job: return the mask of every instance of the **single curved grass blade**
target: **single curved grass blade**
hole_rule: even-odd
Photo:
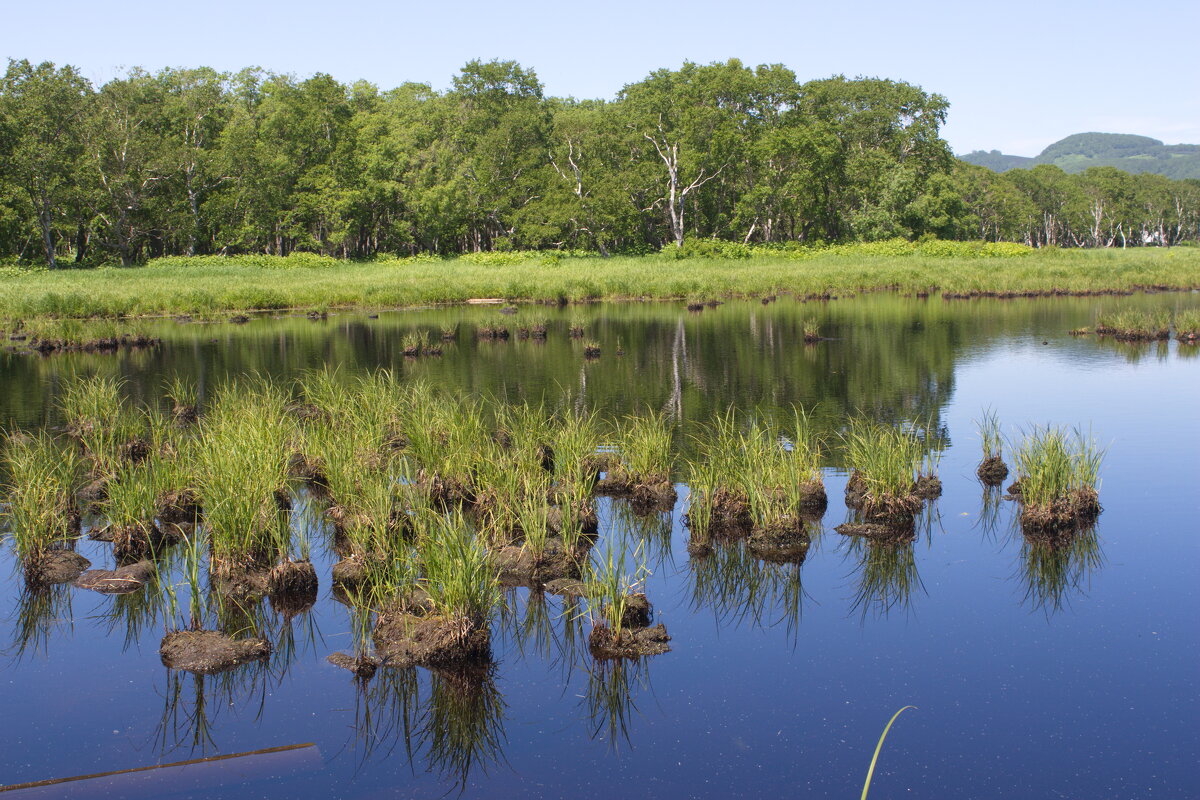
[[[868,771],[861,796],[861,800],[866,800],[878,757],[880,753],[886,737],[892,725],[896,720],[905,710],[917,708],[913,706],[904,706],[894,714],[885,727],[880,737],[874,752]]]

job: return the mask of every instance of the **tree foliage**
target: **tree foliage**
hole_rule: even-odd
[[[11,60],[0,84],[0,257],[30,262],[135,263],[154,256],[305,252],[364,259],[381,253],[442,254],[518,249],[568,249],[637,253],[703,240],[750,243],[864,241],[927,236],[1069,246],[1172,244],[1197,237],[1200,183],[1098,168],[1072,176],[1050,165],[998,174],[954,160],[940,133],[949,107],[946,98],[901,81],[838,76],[802,83],[784,65],[747,66],[732,60],[656,70],[607,101],[548,98],[535,72],[512,61],[471,61],[443,92],[421,83],[383,90],[363,81],[347,85],[321,73],[303,80],[253,69],[227,74],[204,68],[137,71],[95,88],[73,68]]]

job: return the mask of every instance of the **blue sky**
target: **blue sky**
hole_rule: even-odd
[[[320,70],[346,82],[363,78],[386,88],[414,79],[443,89],[470,58],[510,58],[535,69],[550,94],[608,98],[654,69],[737,57],[747,64],[784,62],[804,80],[839,73],[906,80],[947,96],[952,104],[945,134],[956,152],[992,148],[1029,156],[1067,134],[1086,131],[1139,133],[1171,142],[1200,143],[1200,1],[1143,3],[1045,0],[1001,3],[869,2],[818,3],[771,0],[562,3],[532,0],[514,2],[390,3],[371,0],[268,2],[217,0],[199,4],[135,1],[108,4],[60,0],[56,2],[10,4],[0,22],[0,56],[74,64],[92,81],[103,82],[130,67],[207,66],[231,70],[253,65],[304,77]]]

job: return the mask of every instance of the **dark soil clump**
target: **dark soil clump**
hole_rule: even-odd
[[[198,420],[198,410],[195,405],[187,404],[176,404],[172,410],[172,417],[175,424],[180,427],[186,427],[196,423]]]
[[[318,581],[315,569],[310,561],[294,561],[288,560],[277,565],[266,575],[267,589],[272,607],[287,616],[294,616],[312,607],[316,603],[318,592]]]
[[[594,490],[597,495],[628,499],[635,514],[642,515],[657,512],[671,511],[677,501],[677,492],[669,480],[663,479],[643,483],[630,481],[607,473],[605,478],[596,483]]]
[[[221,595],[238,599],[257,601],[268,593],[268,577],[271,570],[254,566],[232,565],[222,565],[209,571],[211,589]]]
[[[74,586],[107,594],[123,594],[135,591],[147,583],[155,573],[154,565],[148,561],[141,561],[136,563],[119,567],[114,570],[102,570],[96,569],[84,571],[73,583]]]
[[[169,668],[205,675],[225,672],[242,664],[267,658],[272,650],[268,641],[257,639],[237,640],[216,631],[176,631],[168,634],[163,638],[159,652],[163,664]]]
[[[33,587],[39,587],[70,583],[77,578],[92,565],[89,560],[74,551],[55,548],[31,556],[25,560],[24,567],[26,585]]]
[[[581,548],[568,548],[559,538],[549,538],[541,553],[537,554],[528,548],[516,544],[500,547],[492,552],[492,559],[498,571],[501,584],[509,586],[531,586],[538,587],[558,579],[580,580],[582,565],[587,559],[586,551]]]
[[[849,508],[860,509],[865,504],[868,489],[865,481],[857,471],[853,471],[845,487],[845,503]]]
[[[989,486],[999,486],[1009,474],[1009,469],[1000,456],[993,456],[983,460],[977,470],[977,476],[981,482]]]
[[[787,520],[770,526],[753,530],[747,544],[751,553],[765,561],[781,563],[803,563],[811,544],[811,540],[801,520]]]
[[[150,454],[150,445],[145,439],[138,437],[127,442],[118,448],[118,454],[120,458],[133,464],[139,464],[145,461]]]
[[[887,543],[898,543],[910,541],[915,538],[915,530],[911,527],[901,527],[877,523],[847,523],[836,526],[834,530],[841,535],[866,538],[875,541]]]
[[[335,586],[347,590],[351,590],[359,586],[366,580],[368,572],[366,562],[361,556],[351,555],[335,563],[332,568],[332,581]]]
[[[1030,539],[1051,541],[1072,535],[1081,529],[1094,524],[1102,509],[1099,503],[1098,495],[1093,488],[1076,489],[1071,496],[1058,499],[1047,505],[1023,506],[1020,519],[1023,533]]]
[[[173,533],[165,532],[155,525],[144,523],[140,524],[115,527],[110,531],[107,540],[112,542],[114,556],[119,563],[132,563],[151,558],[179,540]]]
[[[586,535],[593,535],[599,532],[599,522],[597,512],[594,506],[589,504],[585,508],[573,510],[567,518],[579,525],[580,532]],[[547,524],[550,531],[555,534],[562,534],[564,511],[562,507],[556,506],[549,509],[547,517]]]
[[[100,506],[107,498],[107,480],[102,478],[93,481],[80,489],[76,495],[78,504],[82,509],[93,510],[97,510]]]
[[[584,595],[587,586],[580,580],[568,578],[558,578],[544,583],[544,591],[553,594],[566,597],[578,597]]]
[[[353,656],[346,653],[336,652],[327,657],[327,661],[336,666],[350,671],[358,679],[365,682],[370,680],[374,675],[382,662],[374,656],[366,655]]]
[[[463,619],[455,619],[442,616],[418,616],[402,612],[381,613],[374,634],[375,649],[390,666],[403,667],[417,665],[431,667],[442,667],[486,663],[491,660],[490,635],[488,628]]]
[[[453,478],[444,478],[435,474],[431,475],[422,470],[418,474],[416,482],[424,491],[432,503],[445,507],[456,505],[470,505],[475,501],[476,495],[473,487],[463,482]]]
[[[634,629],[623,628],[618,636],[605,624],[601,623],[594,627],[589,637],[589,647],[593,656],[598,659],[637,658],[662,654],[671,651],[668,643],[671,638],[668,634],[664,625]]]
[[[624,628],[634,629],[648,627],[652,619],[652,607],[645,595],[641,593],[636,593],[627,596],[621,623]]]
[[[924,500],[932,500],[941,496],[943,488],[941,480],[935,476],[919,475],[914,484],[912,490],[913,495]]]
[[[165,524],[180,525],[184,524],[195,523],[201,513],[200,500],[198,494],[190,489],[184,489],[164,493],[158,499],[158,509],[157,516],[159,521]]]

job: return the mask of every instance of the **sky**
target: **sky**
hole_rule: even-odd
[[[407,81],[426,82],[442,90],[470,59],[509,58],[535,70],[549,95],[608,98],[655,69],[738,58],[745,64],[783,63],[805,80],[838,74],[901,79],[946,96],[951,104],[944,135],[958,154],[980,149],[1032,156],[1064,136],[1089,131],[1142,134],[1173,143],[1200,143],[1200,0],[1162,0],[1152,3],[1063,0],[976,3],[747,0],[728,2],[663,0],[572,3],[547,1],[410,3],[369,0],[267,2],[219,0],[189,4],[142,0],[108,3],[57,0],[51,3],[13,3],[0,19],[0,56],[73,65],[98,85],[128,69],[206,66],[228,71],[253,66],[304,77],[323,71],[344,82],[364,79],[386,89]]]

